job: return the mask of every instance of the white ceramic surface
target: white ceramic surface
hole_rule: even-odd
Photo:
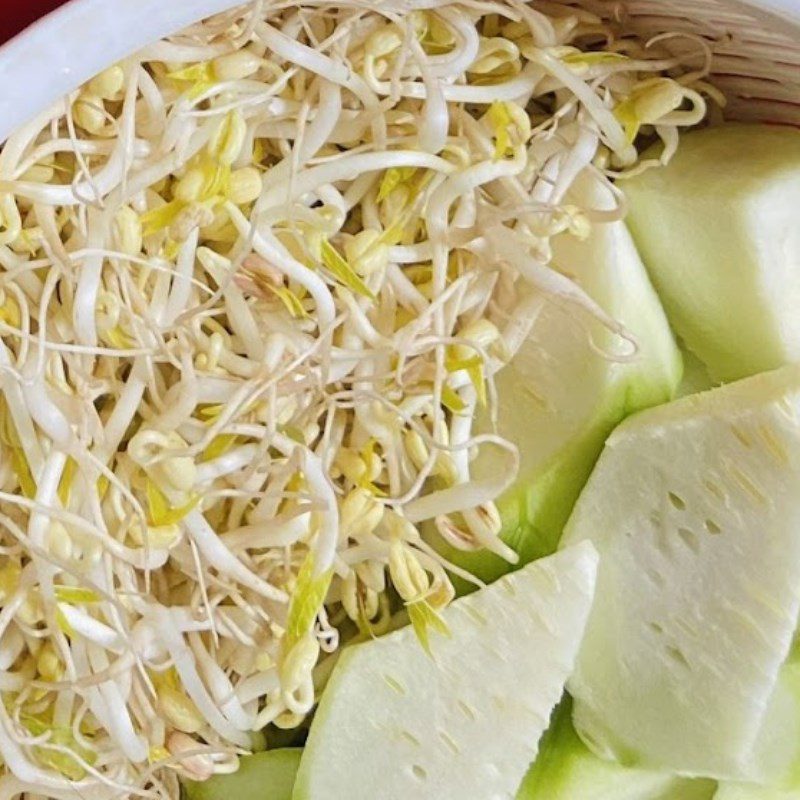
[[[72,0],[23,31],[0,49],[0,141],[4,141],[11,132],[106,67],[124,57],[200,19],[242,4],[240,0]]]
[[[742,0],[741,4],[751,7],[755,6],[769,12],[785,18],[793,19],[800,25],[800,0],[761,0],[758,2],[748,2],[748,0]]]
[[[4,141],[10,133],[110,64],[202,18],[229,9],[241,3],[236,0],[72,0],[0,47],[0,142]],[[692,15],[686,8],[696,9],[698,21],[711,16],[709,9],[721,7],[767,31],[791,37],[791,41],[800,45],[800,0],[683,0],[629,0],[632,18],[637,15],[636,7],[644,8],[648,15],[677,8],[691,22]],[[620,4],[615,0],[587,0],[586,5],[609,11]],[[789,87],[792,103],[800,103],[800,85]],[[408,7],[425,7],[425,0],[405,0]]]

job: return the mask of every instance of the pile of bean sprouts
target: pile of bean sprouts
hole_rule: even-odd
[[[403,607],[424,643],[453,594],[449,574],[471,577],[437,555],[429,532],[463,551],[485,548],[513,561],[494,500],[515,480],[517,449],[493,432],[494,377],[525,340],[543,303],[567,304],[631,340],[569,277],[569,264],[552,265],[549,241],[555,235],[587,236],[592,226],[621,218],[625,207],[612,179],[666,161],[676,149],[679,128],[700,122],[706,112],[708,54],[702,42],[680,63],[656,40],[642,44],[587,11],[547,2],[272,2],[264,0],[206,20],[111,67],[8,139],[0,161],[0,797],[176,797],[178,777],[201,779],[237,769],[239,756],[264,746],[263,729],[298,727],[315,704],[315,673],[347,638],[380,634]],[[606,184],[620,203],[613,213],[587,207],[570,189],[579,172]],[[471,477],[479,457],[494,459],[490,479]],[[655,156],[639,159],[641,143],[661,140]],[[491,423],[474,430],[477,413]]]

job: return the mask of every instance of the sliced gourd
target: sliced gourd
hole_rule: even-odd
[[[517,800],[712,800],[717,786],[714,781],[698,779],[694,780],[682,778],[662,772],[625,767],[615,762],[602,760],[590,751],[575,732],[571,719],[572,703],[567,694],[554,713],[550,727],[541,742],[537,759],[527,774],[517,795]]]
[[[612,756],[625,763],[723,779],[759,781],[769,777],[770,765],[757,746],[781,666],[790,651],[800,604],[800,367],[791,366],[686,398],[632,417],[613,433],[564,533],[564,547],[590,539],[601,554],[596,600],[570,690],[575,700],[574,723],[582,738],[601,755]]]
[[[596,223],[585,242],[572,235],[560,235],[553,241],[554,265],[571,276],[612,317],[625,325],[638,341],[638,356],[632,361],[609,360],[597,350],[619,355],[625,348],[619,338],[568,305],[557,305],[547,301],[528,339],[511,363],[496,376],[499,407],[498,433],[517,444],[522,459],[517,484],[499,501],[503,524],[502,538],[520,555],[521,564],[554,551],[576,498],[584,485],[609,433],[624,417],[637,410],[668,401],[674,395],[682,374],[681,358],[665,316],[624,222]],[[484,551],[468,553],[441,546],[446,556],[485,580],[492,580],[510,568],[506,561]],[[614,200],[606,188],[586,173],[574,185],[582,203],[597,209],[613,208]],[[493,471],[498,466],[488,460],[475,469]]]
[[[629,200],[629,226],[675,330],[709,368],[713,377],[723,380],[735,379],[800,360],[800,227],[797,223],[797,209],[800,205],[800,132],[789,127],[733,124],[692,132],[683,137],[676,155],[666,167],[648,171],[621,184]]]
[[[430,656],[420,644],[409,627],[345,650],[322,697],[300,765],[293,800],[375,800],[379,798],[413,798],[417,800],[462,800],[467,797],[494,800],[512,799],[536,752],[537,744],[570,674],[592,600],[597,563],[594,547],[587,542],[530,565],[469,596],[456,601],[441,614],[451,633],[432,637]]]
[[[800,800],[800,655],[796,642],[792,653],[781,669],[777,685],[770,702],[764,723],[754,749],[756,763],[762,766],[762,773],[768,778],[769,787],[746,784],[723,784],[713,800]]]
[[[800,800],[800,791],[784,791],[784,790],[752,786],[723,785],[714,796],[713,800]]]
[[[778,788],[789,789],[800,792],[800,662],[795,651],[788,661],[781,669],[777,686],[771,700],[755,751],[756,763],[762,766],[761,772],[768,778],[770,784]]]
[[[219,775],[202,782],[185,782],[184,787],[187,800],[291,800],[293,789],[302,751],[299,747],[262,752],[241,758],[238,771],[228,775]]]
[[[713,800],[800,800],[800,791],[784,790],[765,787],[746,785],[722,784],[715,795],[713,796]]]

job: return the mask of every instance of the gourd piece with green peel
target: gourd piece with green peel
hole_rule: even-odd
[[[601,554],[597,594],[577,666],[568,688],[575,699],[574,722],[579,734],[597,752],[627,763],[722,779],[766,781],[779,753],[764,754],[759,742],[777,686],[780,670],[793,643],[800,601],[800,366],[789,366],[643,412],[622,424],[611,436],[564,532],[563,547],[590,539]]]
[[[768,788],[757,786],[735,785],[722,785],[713,797],[713,800],[800,800],[800,791],[796,791]]]
[[[739,783],[721,783],[712,800],[800,800],[800,781],[796,773],[790,781],[781,783],[776,786],[759,786],[755,784]],[[795,696],[791,711],[795,714],[794,726],[791,730],[784,728],[781,732],[782,736],[792,738],[798,748],[800,745],[800,739],[798,735],[797,726],[800,721],[800,697]],[[796,661],[787,672],[793,673],[789,682],[793,684],[792,688],[796,693],[800,679],[800,665]],[[794,773],[800,771],[800,761],[795,753]]]
[[[625,767],[615,762],[603,760],[590,751],[577,735],[571,722],[572,700],[566,695],[553,714],[549,729],[541,741],[537,759],[528,772],[518,792],[516,800],[712,800],[716,789],[715,781],[701,779],[688,779],[662,772]]]
[[[302,750],[298,748],[287,748],[267,751],[240,758],[238,770],[232,774],[215,776],[206,781],[194,782],[187,781],[184,785],[186,800],[291,800],[296,775]]]
[[[708,367],[713,378],[732,380],[800,360],[800,235],[796,212],[800,204],[800,133],[796,129],[761,125],[730,124],[687,133],[670,163],[619,183],[629,200],[628,224],[675,330]]]
[[[569,275],[612,317],[622,323],[637,341],[638,351],[632,360],[621,359],[627,345],[594,320],[577,318],[574,310],[545,300],[532,331],[512,362],[496,375],[499,408],[498,433],[518,445],[521,461],[517,482],[498,503],[503,522],[502,539],[520,555],[521,564],[554,551],[573,505],[585,483],[608,435],[620,421],[633,412],[672,399],[683,374],[681,357],[663,311],[625,225],[618,222],[596,222],[585,241],[567,233],[553,239],[554,265]],[[436,536],[432,542],[445,556],[487,582],[510,569],[510,565],[488,551],[464,552],[442,543]],[[594,209],[609,210],[616,203],[608,188],[586,172],[574,183],[573,200]],[[476,476],[499,468],[488,459],[475,465]]]
[[[441,612],[450,634],[432,637],[430,654],[424,650],[409,627],[344,650],[322,697],[303,755],[292,800],[365,800],[411,798],[415,800],[462,800],[466,797],[494,800],[513,799],[572,670],[592,601],[597,563],[596,551],[588,542],[538,561],[453,604]]]
[[[766,775],[768,786],[742,783],[722,783],[713,800],[800,800],[800,654],[796,640],[789,658],[781,668],[776,689],[768,707],[765,720],[754,748],[756,762],[764,766],[762,772]]]

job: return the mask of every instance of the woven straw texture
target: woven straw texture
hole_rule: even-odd
[[[623,35],[636,35],[646,39],[662,33],[680,33],[701,37],[709,44],[713,53],[713,65],[710,80],[727,95],[728,103],[723,115],[728,119],[753,120],[800,125],[800,27],[787,20],[731,0],[631,0],[627,2],[610,2],[601,0],[568,3],[593,11],[614,22]],[[697,45],[687,38],[676,37],[664,45],[674,52],[697,50]]]

